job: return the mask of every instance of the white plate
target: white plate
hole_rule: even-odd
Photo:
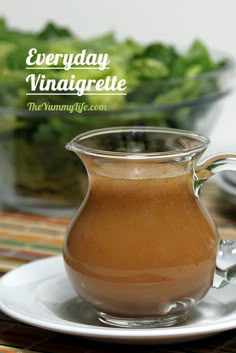
[[[16,319],[29,324],[46,329],[64,333],[92,338],[97,340],[110,341],[129,343],[171,343],[183,341],[188,341],[208,336],[226,330],[236,328],[236,283],[219,290],[211,290],[205,298],[192,312],[188,320],[180,326],[165,328],[128,329],[107,327],[101,324],[97,319],[95,311],[89,306],[80,300],[70,285],[67,278],[64,268],[62,257],[51,257],[51,258],[35,261],[20,267],[8,273],[0,279],[0,308],[3,312]]]

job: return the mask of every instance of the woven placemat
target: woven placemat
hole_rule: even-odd
[[[232,353],[236,352],[236,330],[227,331],[209,338],[189,343],[176,344],[161,346],[134,346],[106,344],[91,341],[78,337],[51,332],[27,325],[16,321],[0,312],[0,353],[25,353],[29,352],[60,353],[122,353],[126,352],[145,353]],[[34,260],[47,257],[61,254],[62,247],[64,236],[69,220],[65,218],[48,217],[8,212],[0,212],[0,275],[21,265]],[[220,235],[224,237],[236,238],[236,212],[235,207],[226,203],[219,190],[215,184],[210,183],[203,187],[201,196],[219,229]]]

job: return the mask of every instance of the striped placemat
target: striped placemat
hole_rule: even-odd
[[[31,353],[35,352],[54,353],[123,353],[127,352],[144,353],[236,353],[236,330],[227,331],[209,338],[189,343],[185,343],[162,346],[133,346],[106,344],[90,341],[83,338],[51,332],[27,325],[12,319],[0,312],[0,353]],[[64,236],[68,222],[67,218],[48,217],[8,212],[0,212],[0,275],[21,265],[34,260],[47,257],[61,254],[62,247]],[[229,205],[222,201],[222,196],[217,188],[213,183],[203,188],[202,197],[219,228],[221,236],[227,237],[236,238],[236,215],[235,207]]]
[[[63,242],[65,231],[68,223],[68,219],[30,215],[16,213],[2,212],[0,215],[0,272],[4,273],[22,264],[38,259],[60,254]]]

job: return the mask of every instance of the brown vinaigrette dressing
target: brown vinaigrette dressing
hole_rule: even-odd
[[[187,302],[197,301],[204,296],[212,284],[215,266],[218,238],[216,229],[206,210],[193,191],[193,180],[191,172],[171,166],[145,166],[145,173],[138,167],[132,169],[129,165],[119,164],[116,171],[112,166],[97,167],[90,175],[90,189],[86,201],[69,228],[64,248],[64,257],[68,275],[75,289],[84,300],[89,302],[99,311],[112,315],[122,317],[145,317],[165,314],[170,308],[171,304],[183,299]]]

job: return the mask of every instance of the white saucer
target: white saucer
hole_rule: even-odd
[[[3,312],[16,319],[35,326],[54,331],[91,338],[98,340],[128,343],[171,343],[183,341],[188,341],[208,336],[226,330],[236,328],[236,283],[219,290],[212,289],[205,298],[192,312],[188,320],[180,326],[168,328],[134,329],[127,329],[107,327],[102,325],[97,319],[95,311],[89,306],[81,301],[77,296],[67,279],[64,269],[63,261],[61,257],[51,257],[51,258],[35,261],[20,267],[3,276],[0,281],[0,308]]]

